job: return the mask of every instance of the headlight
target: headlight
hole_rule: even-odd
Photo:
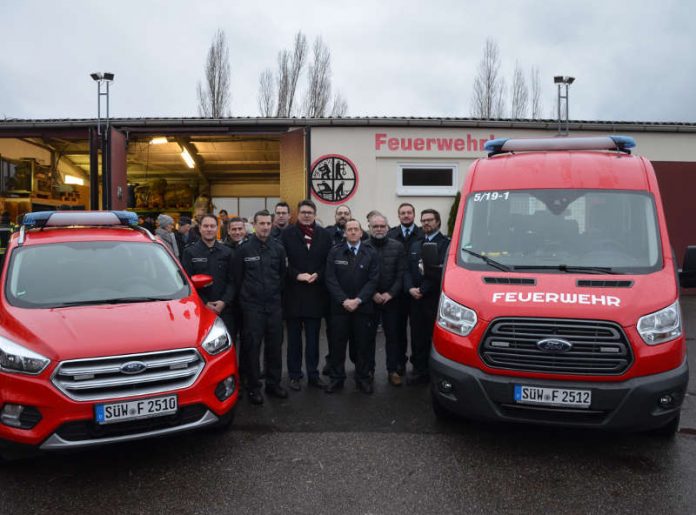
[[[464,336],[468,335],[477,323],[477,316],[474,311],[449,299],[446,295],[441,293],[438,311],[437,323],[442,327],[451,332]]]
[[[682,334],[680,305],[678,299],[675,303],[659,311],[640,318],[637,325],[638,331],[645,343],[649,345],[654,345],[675,339]]]
[[[0,337],[0,370],[7,372],[31,374],[34,375],[40,374],[50,363],[49,359],[5,338]]]
[[[227,349],[231,346],[231,339],[227,331],[227,329],[222,319],[217,318],[209,332],[201,344],[206,352],[211,355],[215,355]]]

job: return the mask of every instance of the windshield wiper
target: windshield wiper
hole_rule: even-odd
[[[559,270],[563,272],[570,273],[604,274],[617,275],[623,274],[622,272],[614,271],[611,267],[589,266],[583,266],[559,264],[560,265],[515,265],[511,268],[515,270]]]
[[[81,306],[107,304],[119,304],[134,303],[172,300],[172,297],[124,297],[122,298],[96,299],[61,303],[51,306],[55,308]]]
[[[478,253],[465,248],[462,248],[461,250],[483,261],[490,266],[497,269],[508,272],[512,269],[507,266],[484,255]]]

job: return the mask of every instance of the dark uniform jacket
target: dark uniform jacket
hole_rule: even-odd
[[[403,245],[399,242],[391,238],[387,237],[381,240],[371,237],[367,243],[375,249],[379,256],[380,266],[380,270],[379,279],[376,292],[381,293],[388,293],[394,298],[403,292],[403,278],[406,268],[406,253]]]
[[[332,313],[347,313],[342,304],[345,299],[359,298],[361,303],[356,312],[370,314],[374,313],[374,305],[372,298],[376,290],[379,278],[379,257],[374,248],[363,242],[359,248],[357,256],[353,254],[346,242],[333,247],[328,254],[326,268],[326,283],[331,299],[331,307]]]
[[[243,310],[252,310],[266,312],[273,312],[281,309],[281,294],[284,286],[286,274],[286,254],[282,245],[276,240],[269,237],[265,243],[252,234],[247,242],[239,247],[234,258],[233,264],[235,285],[237,286],[239,303]]]
[[[305,243],[303,233],[297,225],[293,224],[281,232],[281,240],[286,252],[288,260],[288,274],[285,293],[284,312],[285,318],[322,318],[327,311],[328,297],[324,280],[327,256],[332,244],[328,233],[316,224],[313,234],[310,249]],[[310,284],[298,281],[296,276],[301,273],[318,274],[317,280]]]
[[[337,245],[343,243],[345,240],[345,234],[343,229],[334,224],[326,227],[325,229],[328,233],[331,239],[333,245]],[[364,231],[361,240],[363,241],[367,240],[369,236]]]
[[[269,236],[275,239],[280,240],[283,232],[291,226],[289,225],[282,229],[274,225]]]
[[[188,275],[205,274],[212,276],[213,284],[197,291],[205,302],[223,300],[228,306],[235,296],[235,286],[232,271],[232,253],[230,249],[216,241],[212,247],[208,247],[201,239],[185,248],[181,262]]]
[[[422,228],[419,227],[414,224],[413,223],[411,227],[411,232],[408,238],[404,239],[402,228],[400,224],[395,227],[393,227],[388,231],[387,236],[396,240],[403,244],[404,248],[408,251],[412,243],[423,236]]]
[[[407,294],[411,288],[416,287],[420,289],[421,293],[425,296],[439,295],[442,276],[442,266],[432,272],[424,275],[422,270],[421,257],[422,245],[428,241],[423,236],[412,243],[408,255],[408,265],[406,273],[404,277],[404,290]],[[439,232],[431,242],[436,244],[438,249],[438,261],[441,265],[444,263],[450,239]]]

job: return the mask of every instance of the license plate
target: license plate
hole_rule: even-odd
[[[563,407],[589,408],[591,404],[591,390],[580,390],[553,388],[523,385],[514,385],[514,399],[516,403],[524,404],[550,406]]]
[[[95,419],[98,424],[105,424],[150,418],[168,415],[176,413],[178,408],[178,401],[176,395],[142,399],[104,404],[97,404],[95,407]]]

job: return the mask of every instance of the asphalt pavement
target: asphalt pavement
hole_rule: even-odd
[[[347,382],[345,390],[330,396],[314,388],[291,393],[289,400],[268,399],[261,408],[240,400],[235,424],[225,433],[204,432],[85,451],[68,455],[48,455],[0,466],[0,513],[94,512],[109,513],[383,513],[695,513],[696,503],[696,384],[692,382],[684,405],[680,430],[672,441],[641,434],[620,434],[527,426],[438,421],[432,413],[427,386],[393,388],[386,382],[383,337],[379,335],[375,394],[367,397]],[[696,370],[696,295],[682,298],[692,370]]]

